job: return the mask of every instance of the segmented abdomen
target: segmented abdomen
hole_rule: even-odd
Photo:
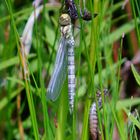
[[[73,112],[74,103],[75,89],[75,70],[74,55],[74,44],[70,44],[72,45],[68,45],[68,88],[69,100],[70,112]],[[74,43],[73,41],[72,43]]]
[[[90,112],[89,120],[90,128],[90,132],[92,136],[93,140],[96,140],[97,139],[97,135],[98,131],[97,133],[98,129],[97,131],[98,125],[98,120],[97,116],[96,103],[94,102],[91,107]]]
[[[96,140],[98,135],[98,118],[97,111],[97,107],[95,102],[93,102],[90,109],[89,122],[91,135],[93,140]],[[102,100],[101,91],[98,90],[96,93],[96,95],[99,111],[102,107]],[[103,90],[104,96],[107,96],[108,94],[108,90],[106,89]]]

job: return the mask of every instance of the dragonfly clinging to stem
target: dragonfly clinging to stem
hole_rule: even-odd
[[[52,100],[55,101],[58,97],[60,93],[67,74],[68,74],[68,90],[69,98],[70,112],[74,111],[73,110],[74,105],[75,87],[75,71],[74,54],[74,44],[75,44],[72,32],[71,18],[70,17],[68,14],[62,14],[59,19],[60,28],[61,34],[61,38],[59,44],[58,52],[57,52],[55,65],[54,69],[50,82],[48,86],[47,93],[47,97]]]
[[[93,102],[90,109],[89,120],[89,122],[90,132],[93,140],[97,140],[98,132],[98,120],[97,107],[96,102]],[[98,105],[98,108],[101,109],[102,107],[102,95],[101,91],[98,90],[96,94],[97,101]],[[108,89],[105,88],[103,91],[103,95],[106,96],[108,96]]]

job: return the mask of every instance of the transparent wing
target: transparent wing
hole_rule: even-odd
[[[58,97],[60,93],[64,82],[66,78],[67,68],[67,53],[66,40],[63,38],[61,38],[59,45],[58,51],[56,56],[56,60],[53,73],[48,86],[47,91],[47,98],[52,100],[55,101]]]

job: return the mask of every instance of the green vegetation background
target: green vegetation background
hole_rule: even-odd
[[[98,113],[100,136],[102,140],[118,139],[125,140],[129,139],[131,140],[140,138],[139,132],[140,126],[139,117],[140,105],[140,92],[135,92],[136,88],[138,91],[140,84],[139,68],[140,60],[138,56],[140,44],[140,2],[137,0],[131,0],[125,5],[127,1],[91,0],[85,2],[76,0],[77,8],[79,4],[84,10],[84,6],[92,13],[98,13],[97,17],[89,22],[79,19],[74,26],[74,38],[76,43],[75,50],[76,76],[76,92],[74,113],[72,115],[69,113],[67,81],[66,79],[60,96],[57,101],[53,102],[46,99],[46,89],[52,73],[60,37],[60,29],[58,21],[61,11],[61,5],[63,2],[54,3],[54,1],[44,1],[40,16],[35,21],[33,28],[31,26],[26,33],[32,33],[25,40],[31,39],[31,48],[30,52],[26,57],[24,54],[24,48],[26,44],[21,43],[23,32],[31,14],[35,15],[37,11],[33,6],[31,0],[21,1],[23,0],[5,0],[0,3],[0,89],[0,138],[9,140],[14,139],[23,139],[66,140],[87,140],[91,139],[89,131],[89,112],[91,103],[97,101],[95,94],[98,88],[102,91],[105,87],[109,89],[109,97],[103,101],[103,107]],[[123,74],[121,74],[127,61],[132,63]],[[128,74],[131,72],[131,76]]]

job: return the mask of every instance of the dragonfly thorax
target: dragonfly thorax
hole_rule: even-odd
[[[66,39],[70,39],[72,35],[71,29],[71,25],[66,25],[68,26],[61,26],[60,31],[61,29],[61,36],[62,36]]]

